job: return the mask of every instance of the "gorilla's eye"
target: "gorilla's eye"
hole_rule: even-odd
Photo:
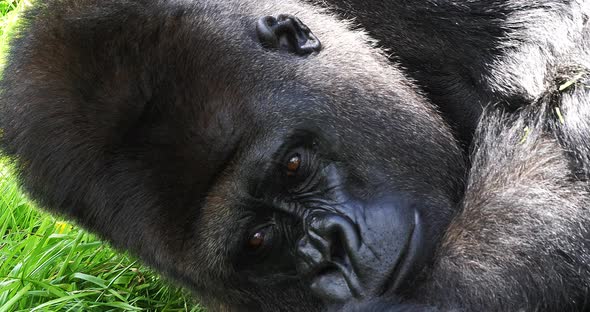
[[[256,250],[264,244],[265,234],[262,232],[257,232],[253,234],[248,241],[248,245],[249,249],[254,250]]]
[[[246,244],[247,249],[251,252],[258,252],[262,250],[269,244],[271,236],[271,226],[265,226],[255,230],[248,238]]]
[[[297,172],[301,166],[302,161],[301,156],[299,153],[297,153],[290,156],[288,161],[287,164],[287,175],[290,176],[295,176]]]

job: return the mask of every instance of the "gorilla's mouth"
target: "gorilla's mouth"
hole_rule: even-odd
[[[420,262],[423,243],[419,212],[414,209],[401,209],[408,206],[393,206],[387,205],[389,209],[373,209],[387,206],[382,204],[372,207],[372,212],[366,211],[361,219],[357,218],[353,219],[333,212],[321,212],[306,220],[306,235],[299,241],[298,251],[299,255],[298,264],[299,273],[309,278],[312,291],[326,302],[342,302],[351,299],[371,298],[398,291],[412,274]]]

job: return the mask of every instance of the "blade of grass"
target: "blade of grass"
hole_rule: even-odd
[[[12,306],[24,296],[31,288],[31,284],[27,284],[22,288],[9,300],[1,307],[0,308],[0,312],[8,312]]]

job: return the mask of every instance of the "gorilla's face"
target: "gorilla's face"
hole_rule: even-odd
[[[180,133],[169,133],[162,137],[189,137],[184,146],[175,145],[188,156],[186,160],[170,160],[181,170],[174,177],[190,175],[204,186],[189,195],[198,200],[190,206],[195,214],[177,220],[189,223],[182,250],[183,262],[189,267],[178,270],[199,292],[209,298],[216,297],[244,308],[276,310],[283,306],[313,310],[320,305],[307,293],[310,288],[315,297],[330,303],[403,292],[405,283],[412,281],[429,258],[453,213],[463,169],[461,154],[447,127],[431,107],[379,53],[355,40],[342,42],[315,25],[311,27],[326,47],[323,51],[303,57],[291,53],[262,49],[257,41],[244,33],[245,40],[225,45],[228,61],[234,68],[210,69],[206,72],[222,72],[231,77],[250,77],[226,81],[221,90],[210,89],[202,105],[205,110],[166,117],[164,121],[174,124]],[[185,131],[190,128],[201,140],[196,144]],[[342,47],[353,44],[354,55]],[[216,76],[209,76],[207,83],[215,85]]]
[[[262,9],[256,2],[217,2],[204,5],[199,2],[169,4],[94,4],[45,15],[29,25],[30,34],[14,44],[31,52],[15,57],[8,67],[11,79],[4,82],[5,97],[19,104],[3,106],[4,150],[20,159],[22,178],[31,195],[53,210],[64,212],[117,245],[135,252],[146,262],[194,290],[209,304],[271,311],[320,309],[319,301],[336,302],[402,292],[426,262],[453,213],[463,171],[461,152],[441,118],[398,70],[359,33],[348,30],[341,22],[312,8],[290,1],[273,2]],[[322,51],[288,48],[299,41],[280,31],[276,50],[263,48],[255,27],[261,16],[295,11],[322,42]],[[264,33],[266,42],[273,42],[272,29]],[[38,79],[27,78],[32,69]]]
[[[453,178],[460,177],[460,159],[448,151],[454,147],[454,142],[439,131],[445,126],[432,127],[432,121],[423,119],[427,108],[391,92],[382,99],[358,96],[364,93],[355,83],[345,86],[350,94],[327,96],[327,90],[310,91],[320,84],[314,81],[307,87],[307,93],[297,92],[298,84],[286,87],[287,92],[272,93],[261,106],[247,104],[239,119],[223,123],[240,126],[232,132],[237,136],[224,150],[225,136],[212,141],[212,150],[223,150],[220,164],[210,177],[210,188],[199,197],[203,200],[194,208],[197,212],[191,219],[193,236],[183,250],[197,253],[192,259],[200,275],[207,266],[209,274],[221,274],[224,288],[231,282],[236,289],[252,291],[255,305],[272,302],[264,297],[274,295],[271,290],[289,288],[297,284],[310,285],[315,294],[328,301],[343,301],[352,297],[364,298],[403,290],[402,284],[413,278],[432,252],[452,214],[456,191]],[[212,159],[199,159],[198,163],[205,167],[213,163]],[[211,279],[207,278],[203,288],[211,289]],[[247,103],[261,103],[261,99],[249,98]]]
[[[215,216],[195,222],[204,242],[212,238],[222,239],[209,245],[228,248],[223,257],[232,264],[221,267],[234,267],[246,284],[239,289],[256,289],[258,285],[270,286],[282,280],[287,283],[302,280],[320,297],[328,301],[343,301],[352,297],[365,298],[403,290],[403,284],[413,278],[432,252],[439,236],[450,219],[454,204],[452,177],[460,177],[460,161],[447,151],[454,143],[424,118],[427,107],[416,105],[412,98],[398,96],[396,92],[390,92],[382,99],[358,96],[364,93],[355,83],[345,87],[351,93],[332,97],[323,89],[313,96],[313,92],[272,95],[277,99],[261,110],[247,110],[253,121],[247,124],[256,130],[242,137],[216,179],[203,204],[203,215]],[[208,231],[231,228],[225,235],[213,234]],[[305,89],[311,90],[320,84],[316,82]]]

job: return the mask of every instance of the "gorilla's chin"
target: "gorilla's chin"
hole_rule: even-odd
[[[366,203],[351,200],[337,211],[316,210],[308,214],[305,219],[305,234],[298,244],[299,257],[298,262],[298,271],[311,279],[311,288],[316,295],[328,303],[344,302],[353,299],[362,299],[378,297],[384,294],[395,294],[411,279],[429,257],[429,251],[433,250],[433,242],[425,241],[420,214],[417,203],[403,198],[390,196]]]

